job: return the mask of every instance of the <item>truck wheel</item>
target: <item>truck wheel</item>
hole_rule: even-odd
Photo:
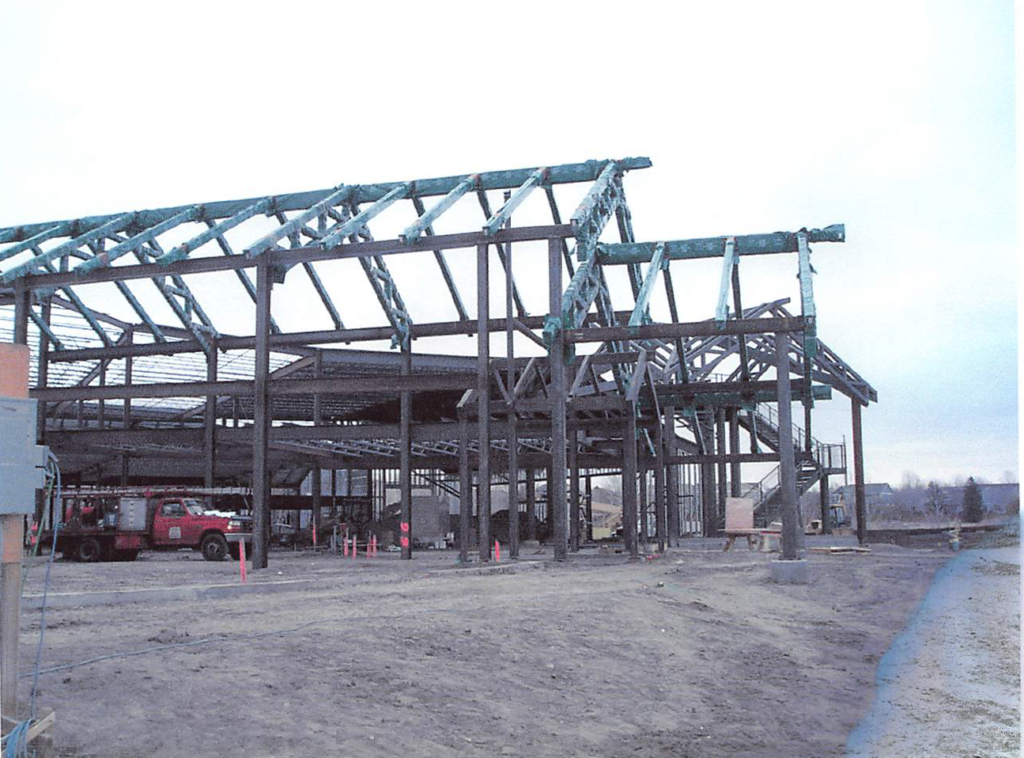
[[[203,539],[201,545],[201,549],[204,559],[211,561],[222,561],[228,556],[228,544],[225,538],[219,534],[210,534]]]
[[[140,550],[134,549],[115,550],[114,556],[114,560],[120,562],[127,562],[136,561]]]
[[[102,547],[97,539],[93,537],[86,537],[77,543],[75,554],[75,558],[81,562],[95,562],[99,560],[102,554]]]

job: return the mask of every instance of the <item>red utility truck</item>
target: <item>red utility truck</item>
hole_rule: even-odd
[[[252,543],[252,521],[250,517],[209,510],[202,500],[183,494],[141,495],[96,494],[71,496],[64,500],[64,519],[59,531],[57,548],[65,558],[86,562],[109,560],[134,561],[141,549],[172,550],[187,548],[200,551],[206,560],[219,561],[231,556],[238,560],[241,541]],[[52,540],[52,531],[43,535],[44,546]]]

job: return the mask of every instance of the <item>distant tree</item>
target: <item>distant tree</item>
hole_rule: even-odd
[[[1000,482],[1005,483],[1017,483],[1017,476],[1013,471],[1007,470],[1003,472]]]
[[[947,509],[948,505],[947,500],[938,483],[933,480],[928,483],[926,491],[925,508],[926,512],[935,520],[940,520],[947,515]]]
[[[970,523],[976,523],[982,520],[985,514],[985,509],[980,489],[974,478],[970,476],[964,488],[962,514],[963,521]]]

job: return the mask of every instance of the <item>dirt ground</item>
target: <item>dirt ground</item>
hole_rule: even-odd
[[[58,754],[66,756],[369,756],[635,756],[824,758],[844,755],[848,735],[871,705],[878,662],[915,610],[949,551],[878,546],[870,555],[810,555],[811,584],[782,586],[768,581],[768,556],[738,548],[723,554],[720,541],[693,540],[655,560],[629,564],[619,555],[587,551],[567,564],[554,565],[543,555],[489,569],[455,567],[455,553],[422,553],[410,564],[385,553],[375,561],[286,551],[271,553],[271,568],[252,577],[259,583],[311,577],[308,590],[201,602],[139,603],[49,610],[43,666],[51,667],[127,651],[158,650],[41,675],[39,702],[56,709]],[[149,554],[135,564],[54,564],[54,592],[236,582],[237,563],[210,564],[191,554]],[[39,624],[39,611],[24,612],[21,670],[31,670]],[[43,564],[31,566],[25,592],[41,589]],[[20,700],[27,704],[30,681],[21,680]]]

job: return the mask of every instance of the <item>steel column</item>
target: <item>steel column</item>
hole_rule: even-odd
[[[470,465],[469,444],[469,424],[467,411],[460,407],[458,412],[459,432],[459,470],[460,484],[459,491],[460,525],[459,543],[460,553],[460,561],[463,565],[469,562],[469,552],[472,515],[472,473]]]
[[[490,486],[490,404],[489,313],[489,245],[477,245],[477,304],[478,322],[477,391],[478,413],[478,541],[480,560],[487,563],[491,557],[490,534],[491,499]]]
[[[647,475],[648,470],[646,464],[642,463],[639,466],[639,494],[638,505],[639,509],[640,531],[639,539],[640,543],[646,545],[649,537],[649,501]]]
[[[269,347],[272,277],[269,265],[265,261],[257,267],[257,290],[255,335],[256,339],[254,381],[254,418],[252,484],[253,494],[253,543],[252,566],[254,570],[268,567],[270,511],[269,435],[271,423],[271,412],[268,392],[269,374]]]
[[[794,560],[798,558],[799,533],[801,526],[798,521],[797,499],[798,495],[795,468],[795,454],[792,435],[792,400],[789,376],[788,335],[779,334],[776,338],[776,362],[778,393],[778,426],[780,465],[780,490],[782,529],[782,560]]]
[[[322,475],[320,466],[318,462],[312,469],[311,493],[312,501],[312,526],[318,537],[318,542],[322,537],[321,529],[322,507]],[[313,424],[319,427],[322,423],[322,396],[318,393],[313,393]],[[314,357],[314,376],[318,379],[323,378],[323,351],[317,350]]]
[[[726,447],[727,442],[725,412],[724,408],[718,408],[715,412],[715,428],[717,463],[717,505],[719,513],[724,514],[729,490],[727,476],[728,470],[727,457],[728,453]]]
[[[740,442],[739,409],[734,407],[727,410],[727,415],[729,430],[729,453],[735,456],[740,454]],[[730,493],[732,497],[737,498],[741,497],[742,486],[741,473],[741,461],[735,457],[730,464]]]
[[[533,542],[537,540],[536,525],[536,470],[529,466],[526,470],[526,519],[527,523],[526,540]]]
[[[514,342],[515,326],[515,316],[513,308],[515,297],[515,288],[513,270],[512,243],[507,243],[505,250],[506,263],[505,267],[506,337],[506,353],[508,361],[506,381],[509,395],[507,444],[508,448],[508,504],[509,540],[508,551],[511,558],[518,558],[520,537],[518,483],[519,466],[518,461],[518,426],[514,390],[517,378],[516,374]],[[506,228],[511,228],[511,217],[506,222]],[[506,202],[509,200],[506,192]]]
[[[822,534],[831,534],[832,530],[830,504],[829,481],[829,476],[825,473],[821,478],[819,482],[820,515],[822,526]]]
[[[204,480],[206,488],[213,488],[215,484],[216,460],[216,425],[217,395],[207,395],[204,412]],[[216,382],[218,375],[218,352],[215,340],[211,340],[211,348],[207,355],[207,382]],[[131,379],[126,376],[126,384],[131,384]],[[126,405],[131,402],[127,397],[124,401]]]
[[[577,552],[580,548],[581,537],[579,524],[580,516],[580,482],[578,460],[578,440],[579,432],[578,428],[571,428],[568,433],[569,500],[569,530],[570,548],[572,552]]]
[[[564,332],[559,328],[554,334],[549,348],[551,407],[551,475],[548,482],[548,518],[551,525],[555,561],[567,560],[566,465],[566,377]],[[548,244],[549,292],[549,318],[560,319],[562,300],[562,272],[560,239],[550,238]]]
[[[400,483],[401,511],[400,522],[401,544],[401,559],[406,560],[412,559],[412,471],[411,450],[412,392],[407,390],[400,394]],[[400,372],[404,377],[412,374],[412,361],[411,340],[407,338],[401,346],[402,363]]]
[[[857,535],[859,544],[865,544],[867,522],[863,451],[861,405],[857,399],[851,398],[853,436],[855,497]]]
[[[636,415],[635,408],[631,406],[625,414],[623,433],[622,501],[623,505],[623,529],[625,548],[629,555],[631,560],[639,559],[639,548],[637,536],[637,460]]]
[[[675,430],[675,407],[669,403],[663,406],[664,432],[664,440],[666,451],[666,498],[668,541],[669,546],[678,546],[678,539],[680,535],[679,520],[679,494],[678,465],[673,460],[677,453],[677,436]]]
[[[664,446],[664,425],[660,423],[655,426],[655,458],[654,473],[655,495],[655,526],[659,552],[664,552],[666,548],[668,531],[666,501],[666,485],[665,474],[666,466]]]

